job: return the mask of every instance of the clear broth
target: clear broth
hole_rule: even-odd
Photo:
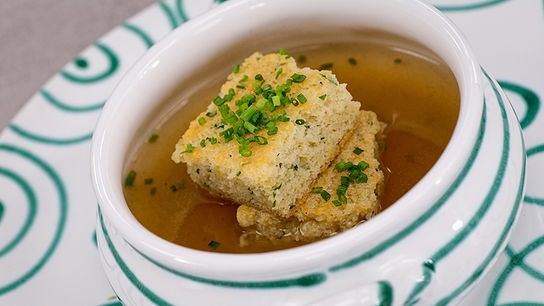
[[[391,43],[369,41],[355,44],[339,43],[307,47],[299,50],[288,50],[296,58],[299,65],[315,68],[326,67],[335,73],[340,82],[347,83],[347,87],[355,99],[361,102],[363,108],[376,112],[380,120],[388,124],[384,133],[385,147],[381,156],[382,167],[386,175],[386,185],[380,202],[385,210],[419,181],[438,159],[451,137],[459,111],[459,93],[455,77],[446,65],[435,56],[423,50],[407,48]],[[213,196],[192,182],[186,172],[185,165],[172,162],[170,158],[176,142],[193,118],[205,108],[217,93],[222,80],[218,80],[204,92],[191,95],[179,109],[152,131],[148,135],[159,135],[153,140],[147,139],[138,147],[126,172],[133,171],[136,175],[134,183],[124,189],[126,200],[132,213],[150,231],[167,240],[183,246],[206,251],[233,253],[249,253],[264,252],[294,247],[303,243],[265,242],[243,247],[239,246],[239,238],[243,231],[237,224],[235,204]]]

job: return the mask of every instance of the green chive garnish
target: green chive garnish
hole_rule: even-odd
[[[146,185],[149,185],[153,183],[153,178],[147,178],[144,180],[144,184]]]
[[[158,140],[159,136],[158,134],[154,133],[153,134],[152,133],[148,139],[149,144],[150,143],[154,143]]]
[[[357,60],[355,58],[351,57],[348,59],[348,63],[351,65],[357,65]]]
[[[136,178],[136,172],[132,170],[127,174],[127,175],[125,179],[125,187],[133,186],[134,183]]]
[[[359,155],[363,152],[364,152],[364,150],[358,147],[356,147],[353,151],[354,154]]]
[[[304,119],[296,119],[295,122],[297,125],[302,125],[306,123]]]
[[[279,79],[278,78],[281,74],[283,71],[283,69],[281,68],[277,70],[275,77],[275,79]]]
[[[209,247],[215,250],[216,249],[220,246],[220,243],[214,240],[211,240],[208,244]]]
[[[195,147],[191,144],[187,144],[186,146],[186,150],[181,153],[190,153],[194,151]]]
[[[300,83],[304,81],[306,78],[306,76],[302,74],[298,74],[296,73],[292,75],[290,79],[294,82],[296,83]]]
[[[318,97],[320,98],[318,99],[325,100],[326,96],[328,95],[324,94]]]
[[[201,125],[203,125],[207,122],[206,121],[205,117],[201,117],[198,119],[198,123]]]
[[[239,73],[240,67],[240,66],[241,65],[237,64],[233,66],[232,72],[235,73]]]
[[[297,97],[297,100],[302,104],[306,103],[307,102],[307,98],[303,95],[305,94],[300,93]]]
[[[333,66],[333,63],[331,62],[327,63],[325,63],[320,65],[318,68],[318,70],[331,70]]]
[[[185,187],[185,183],[184,181],[180,181],[178,184],[172,185],[171,184],[170,189],[174,192],[175,192],[184,188]]]

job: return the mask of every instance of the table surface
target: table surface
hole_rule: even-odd
[[[81,0],[60,1],[56,0],[1,0],[0,6],[0,131],[4,128],[21,107],[25,104],[32,95],[37,92],[46,81],[92,42],[128,18],[156,1],[153,0],[126,0],[120,1],[98,0],[91,1]]]

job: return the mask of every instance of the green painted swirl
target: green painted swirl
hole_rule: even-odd
[[[493,260],[498,254],[505,243],[514,224],[520,206],[522,202],[524,187],[524,180],[526,168],[526,158],[523,157],[522,171],[518,185],[515,202],[505,225],[499,237],[493,248],[467,280],[466,280],[450,294],[439,301],[438,305],[446,305],[456,298],[481,277]],[[494,183],[490,191],[484,200],[484,206],[488,206],[487,202],[492,202],[502,181],[504,174],[503,168],[507,163],[509,155],[508,148],[504,146],[508,144],[507,134],[509,134],[508,125],[504,125],[505,137],[503,138],[503,151],[501,158],[501,162],[498,175],[495,179]],[[499,88],[495,86],[494,82],[484,70],[484,75],[492,85],[499,104],[503,121],[506,124],[507,117],[505,107],[505,102],[502,98]],[[475,226],[474,222],[479,222],[484,215],[476,216],[472,218],[469,224],[472,228]],[[480,207],[479,213],[482,211]]]
[[[59,215],[58,222],[55,229],[53,239],[49,244],[47,248],[35,264],[20,276],[9,283],[0,286],[0,296],[16,289],[28,281],[40,271],[53,255],[59,244],[65,228],[68,208],[68,201],[65,187],[62,181],[54,169],[44,161],[33,154],[23,149],[13,145],[7,144],[0,144],[0,151],[4,151],[8,153],[16,155],[34,164],[46,174],[52,182],[59,197]],[[13,171],[9,171],[3,170],[4,175],[9,175],[11,179],[18,180],[17,176],[13,175]],[[26,197],[31,197],[28,193]],[[27,184],[19,182],[19,184]]]
[[[302,276],[297,278],[268,281],[239,282],[205,278],[177,271],[169,268],[149,258],[133,247],[127,242],[128,245],[145,259],[151,263],[165,271],[186,279],[208,285],[231,288],[248,289],[275,289],[293,287],[309,287],[318,285],[326,281],[326,275],[321,273],[316,273]],[[159,304],[166,305],[170,304],[159,296],[142,283],[136,275],[122,259],[110,237],[104,222],[102,214],[99,209],[99,214],[100,226],[108,248],[117,264],[123,273],[132,284],[145,296],[153,302],[159,301]]]
[[[122,24],[123,28],[135,34],[142,40],[146,47],[146,48],[150,48],[155,42],[154,41],[149,34],[146,33],[145,30],[133,24],[126,22]]]
[[[18,232],[4,248],[0,248],[0,258],[9,252],[13,249],[23,240],[30,229],[36,217],[37,211],[37,199],[34,191],[31,187],[21,176],[14,172],[6,168],[0,167],[0,175],[4,176],[13,181],[20,187],[25,195],[28,205],[28,212],[24,222],[21,228]],[[4,205],[0,205],[1,209],[0,218],[2,217],[4,209]]]
[[[176,0],[175,4],[175,8],[171,8],[166,2],[162,1],[159,2],[159,5],[166,15],[171,25],[172,30],[173,29],[177,27],[181,24],[185,22],[189,19],[185,12],[183,5],[183,1],[181,0]]]
[[[520,123],[521,127],[525,129],[527,127],[534,121],[540,109],[540,100],[538,95],[533,91],[528,88],[524,87],[520,85],[505,81],[497,81],[503,89],[520,95],[526,105],[527,110],[524,117],[520,119]]]
[[[92,133],[84,134],[84,135],[66,138],[56,138],[48,136],[43,136],[27,130],[20,126],[13,123],[7,127],[12,131],[20,136],[29,140],[41,143],[53,145],[68,145],[77,144],[83,142],[88,141],[92,139]]]
[[[99,209],[98,213],[99,215],[100,225],[103,234],[106,241],[107,246],[119,268],[122,272],[127,278],[144,296],[157,305],[173,305],[168,302],[159,296],[147,287],[135,274],[128,266],[123,260],[117,251],[110,237],[103,220],[103,217]]]
[[[61,101],[48,91],[45,88],[40,91],[41,96],[50,104],[64,111],[69,112],[86,112],[98,110],[101,110],[105,103],[104,101],[84,106],[73,106],[65,102]]]
[[[142,253],[127,242],[130,247],[144,258],[159,268],[180,277],[193,281],[209,285],[234,288],[255,289],[273,289],[293,287],[309,287],[318,285],[326,281],[326,275],[321,273],[316,273],[290,279],[284,279],[268,281],[239,282],[205,278],[177,271],[169,268],[155,261]],[[103,234],[106,240],[109,249],[121,269],[133,284],[138,288],[143,285],[138,280],[134,274],[123,261],[123,260],[119,255],[110,237],[104,222],[102,215],[99,210],[99,216]]]
[[[505,254],[509,257],[509,261],[505,268],[501,272],[494,285],[488,298],[488,305],[498,305],[498,298],[512,272],[517,268],[519,268],[530,276],[544,283],[544,273],[537,270],[525,262],[525,258],[544,244],[544,236],[541,236],[530,243],[518,253],[515,253],[509,245],[505,250]],[[506,305],[544,305],[542,304],[525,301],[521,302],[510,303]]]
[[[379,283],[378,281],[379,291],[379,295],[380,299],[379,304],[381,306],[389,306],[393,305],[394,299],[394,290],[392,286],[389,282],[385,281],[380,281]]]
[[[446,5],[442,6],[440,5],[435,5],[435,7],[441,11],[445,12],[462,11],[463,11],[486,8],[487,7],[492,6],[506,2],[511,0],[486,0],[482,1],[477,1],[471,4],[459,5]]]
[[[524,200],[525,202],[529,204],[533,204],[541,206],[544,206],[544,198],[542,198],[531,196],[526,194]],[[535,154],[544,153],[544,144],[531,148],[527,150],[527,155],[529,158],[535,155]]]
[[[77,83],[85,84],[94,83],[100,81],[109,77],[114,74],[117,70],[119,66],[119,60],[116,54],[109,47],[104,44],[100,43],[95,43],[94,46],[108,59],[109,65],[104,71],[93,76],[80,76],[76,75],[71,72],[65,70],[61,70],[59,74],[68,80]],[[79,57],[74,60],[74,64],[81,69],[85,69],[88,67],[88,63],[84,58]]]
[[[132,248],[143,257],[155,265],[164,270],[186,279],[210,285],[223,287],[242,288],[250,289],[275,288],[273,289],[292,287],[309,287],[321,284],[327,280],[325,274],[320,273],[316,273],[302,276],[297,278],[268,281],[238,282],[204,278],[180,272],[169,268],[155,261],[138,251],[136,248]]]
[[[0,223],[1,223],[4,216],[4,213],[5,209],[4,205],[2,201],[0,201]]]

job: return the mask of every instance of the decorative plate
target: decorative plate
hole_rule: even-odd
[[[121,305],[105,278],[96,249],[96,201],[92,188],[89,165],[90,138],[101,108],[116,84],[133,63],[152,45],[175,27],[223,2],[219,0],[164,0],[151,6],[108,33],[87,48],[40,89],[0,135],[0,305]],[[544,1],[484,0],[434,0],[430,2],[448,15],[466,35],[482,65],[497,79],[511,100],[523,128],[528,158],[526,194],[521,215],[507,248],[480,285],[467,296],[463,305],[544,305],[544,220],[544,188],[539,188],[544,176],[544,113],[541,109],[540,97],[544,92],[541,73],[544,66]]]

